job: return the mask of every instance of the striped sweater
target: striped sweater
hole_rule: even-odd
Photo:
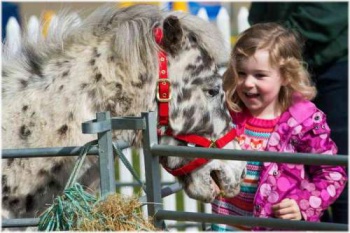
[[[257,189],[261,168],[261,162],[248,161],[247,166],[247,174],[241,185],[241,189],[239,194],[233,198],[228,198],[218,197],[212,204],[212,212],[214,213],[226,215],[247,216],[253,216],[253,201]],[[237,137],[242,150],[250,150],[261,151],[265,150],[267,142],[279,118],[268,120],[255,118],[250,116],[246,122],[244,133],[238,136]],[[246,226],[231,226],[220,224],[212,224],[212,230],[217,231],[227,231],[246,230],[250,230],[250,227]]]

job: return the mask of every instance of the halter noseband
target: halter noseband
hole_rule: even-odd
[[[192,134],[174,135],[170,127],[169,122],[169,103],[171,99],[171,89],[170,82],[168,78],[167,59],[167,53],[163,50],[158,51],[159,74],[159,78],[157,82],[157,87],[156,96],[158,103],[158,136],[170,136],[178,140],[182,141],[202,147],[211,148],[222,148],[236,137],[236,132],[234,128],[224,136],[214,141],[198,135]],[[187,164],[175,169],[171,169],[164,166],[167,171],[174,176],[181,176],[185,175],[202,166],[206,164],[211,160],[203,158],[196,158]],[[163,32],[161,28],[158,27],[154,29],[154,34],[157,44],[161,45],[163,36]],[[161,127],[168,127],[165,131],[161,131]]]

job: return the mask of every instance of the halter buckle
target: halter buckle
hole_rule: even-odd
[[[157,80],[156,93],[156,97],[159,102],[169,102],[171,99],[171,88],[170,81],[167,79],[159,79]],[[159,89],[159,85],[165,85],[168,84],[169,86],[169,91],[168,96],[167,98],[163,98],[160,96]]]

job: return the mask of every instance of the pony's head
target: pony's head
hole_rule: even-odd
[[[169,125],[171,132],[161,137],[161,143],[173,145],[185,145],[189,143],[198,145],[196,138],[206,139],[213,142],[230,134],[231,126],[231,118],[225,103],[225,94],[222,87],[222,77],[219,73],[219,65],[226,61],[229,51],[216,27],[196,17],[179,12],[174,12],[167,15],[163,22],[163,28],[164,34],[161,47],[168,55],[168,69],[171,88],[171,95],[169,115]],[[205,165],[197,168],[188,173],[179,175],[179,180],[184,184],[185,190],[189,196],[210,203],[221,191],[226,196],[235,196],[239,191],[239,185],[245,173],[245,162],[237,161],[223,161],[213,160]],[[173,174],[170,170],[181,170],[189,163],[193,162],[193,159],[174,157],[162,157],[161,161],[164,167]],[[230,142],[223,146],[233,149],[240,149],[233,136]]]

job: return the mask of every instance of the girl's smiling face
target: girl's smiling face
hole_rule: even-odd
[[[266,50],[257,50],[254,55],[238,62],[237,67],[238,79],[237,94],[247,108],[254,117],[265,119],[273,119],[277,117],[281,114],[281,108],[278,97],[280,90],[283,85],[283,78],[282,78],[278,67],[272,66],[270,65],[269,56],[269,52]]]

